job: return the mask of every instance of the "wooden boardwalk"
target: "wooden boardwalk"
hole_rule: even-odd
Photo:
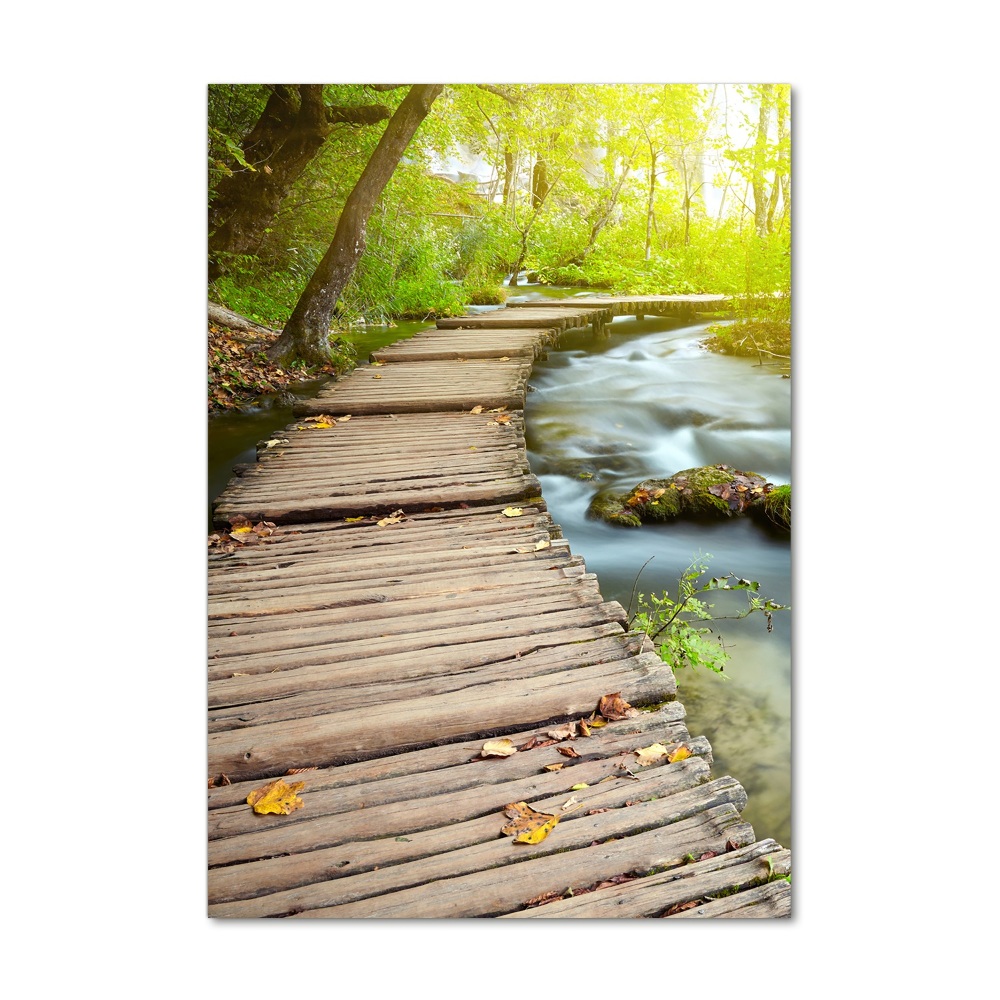
[[[209,548],[208,751],[208,913],[217,917],[770,917],[790,914],[790,853],[771,840],[759,842],[741,816],[747,795],[734,777],[712,777],[710,744],[687,731],[672,672],[642,636],[630,635],[621,605],[603,600],[597,580],[573,553],[548,513],[524,454],[523,400],[532,360],[566,328],[608,322],[607,303],[497,311],[439,322],[437,329],[379,350],[371,360],[294,410],[297,421],[258,446],[258,462],[236,475],[213,509],[221,540]],[[297,784],[300,806],[286,815],[257,815],[247,794],[277,779]],[[516,802],[545,815],[551,832],[537,843],[518,843],[504,831]],[[499,736],[510,740],[507,757],[483,757],[484,743]],[[678,756],[638,751],[656,744]]]

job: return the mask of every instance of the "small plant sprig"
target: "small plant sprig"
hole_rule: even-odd
[[[695,558],[679,579],[676,600],[665,591],[660,595],[638,593],[637,612],[629,619],[629,630],[634,634],[645,634],[657,645],[660,658],[675,668],[687,666],[707,668],[725,678],[724,665],[731,658],[719,636],[716,641],[707,637],[715,633],[710,625],[698,624],[727,619],[741,619],[758,612],[765,616],[769,633],[773,628],[772,613],[790,608],[758,595],[760,583],[740,577],[733,573],[704,580],[711,554],[705,554]],[[712,613],[714,605],[704,601],[698,596],[713,591],[744,591],[747,595],[747,607],[733,615],[716,615]]]

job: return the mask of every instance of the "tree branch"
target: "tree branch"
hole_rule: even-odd
[[[508,93],[501,88],[493,85],[485,84],[474,84],[478,88],[484,90],[497,96],[512,105],[516,105],[519,99]]]

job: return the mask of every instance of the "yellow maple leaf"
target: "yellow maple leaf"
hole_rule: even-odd
[[[511,517],[515,517],[522,516],[523,512],[522,508],[516,507],[508,507],[502,512],[504,516]]]
[[[249,793],[246,800],[257,814],[282,814],[287,815],[303,806],[303,800],[296,795],[305,785],[304,781],[288,784],[279,779]]]
[[[667,759],[669,764],[674,762],[686,759],[692,756],[691,752],[685,745],[679,745],[674,751],[670,753]]]
[[[515,834],[514,841],[521,843],[536,844],[545,839],[559,821],[558,815],[540,813],[534,810],[524,802],[510,803],[504,809],[505,815],[512,820],[501,829],[504,834]]]

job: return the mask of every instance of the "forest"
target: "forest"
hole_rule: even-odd
[[[715,293],[732,296],[737,325],[720,328],[731,352],[747,338],[733,335],[743,324],[754,346],[788,357],[790,345],[791,231],[790,89],[787,85],[601,84],[477,84],[445,85],[337,84],[266,85],[218,84],[208,88],[208,196],[209,409],[231,409],[294,378],[338,373],[354,366],[353,332],[365,326],[462,314],[471,305],[501,304],[517,279],[613,294]]]

